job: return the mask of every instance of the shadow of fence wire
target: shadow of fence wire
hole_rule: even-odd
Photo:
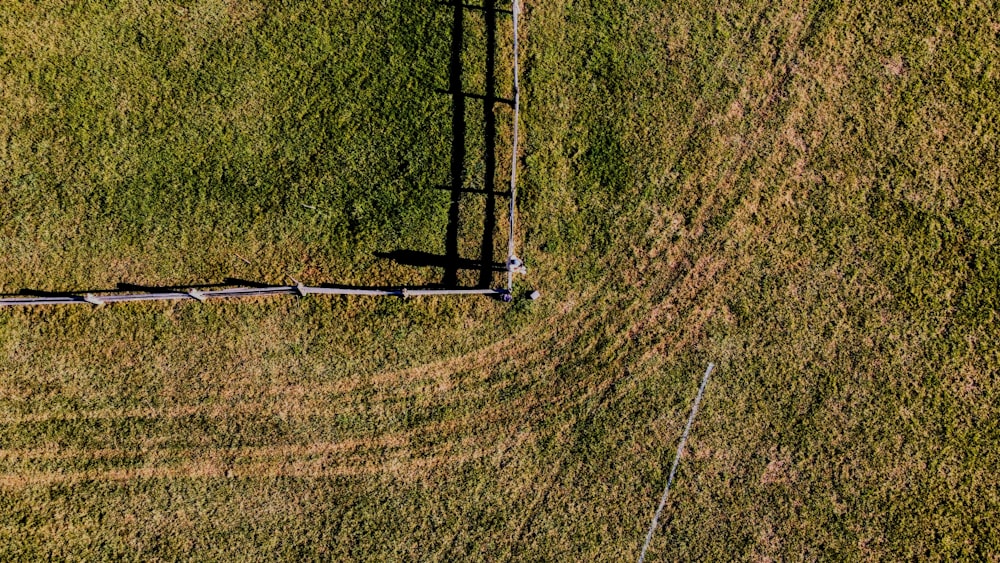
[[[376,253],[377,257],[391,260],[406,266],[439,268],[443,270],[441,287],[457,288],[460,284],[460,270],[471,270],[479,272],[476,288],[489,288],[494,284],[496,273],[506,271],[506,262],[497,262],[496,236],[497,232],[497,196],[510,196],[510,192],[497,191],[497,120],[495,110],[497,104],[513,106],[515,101],[497,96],[496,58],[497,50],[497,24],[499,14],[513,14],[513,10],[499,9],[495,0],[483,0],[482,6],[453,2],[439,2],[439,5],[453,8],[448,90],[437,90],[452,97],[452,138],[449,183],[441,188],[449,191],[450,197],[443,255],[404,249]],[[466,15],[469,10],[481,13],[485,22],[485,88],[483,93],[464,92]],[[483,175],[481,187],[469,187],[465,185],[465,179],[469,130],[466,116],[469,99],[482,103],[483,143]],[[462,201],[470,197],[483,197],[482,231],[478,258],[462,258],[460,251],[460,230],[465,221],[478,218],[462,218]]]

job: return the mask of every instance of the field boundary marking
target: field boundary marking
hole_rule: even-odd
[[[694,402],[685,428],[678,446],[668,480],[649,529],[646,536],[639,559],[639,563],[644,563],[647,550],[651,542],[654,532],[667,500],[670,488],[674,480],[679,463],[695,417],[698,411],[699,404],[702,398],[710,375],[714,368],[714,363],[709,363],[704,375]]]

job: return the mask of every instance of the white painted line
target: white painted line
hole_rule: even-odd
[[[639,563],[644,563],[646,553],[654,532],[667,500],[669,491],[675,476],[680,459],[694,419],[697,413],[698,407],[703,395],[709,376],[714,368],[714,364],[709,363],[701,383],[698,393],[696,397],[686,426],[679,444],[666,486],[646,537],[639,559]]]

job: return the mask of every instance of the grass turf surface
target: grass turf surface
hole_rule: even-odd
[[[989,4],[789,2],[552,2],[528,2],[525,23],[525,164],[521,205],[526,258],[543,301],[506,306],[484,300],[301,300],[6,311],[0,317],[0,549],[5,557],[308,557],[543,559],[636,558],[705,362],[717,364],[650,555],[659,558],[988,558],[997,552],[997,450],[998,164],[998,19]],[[382,264],[371,253],[400,247],[440,253],[447,219],[450,128],[448,82],[453,6],[375,6],[151,2],[104,6],[7,3],[1,11],[2,115],[4,288],[76,289],[125,282],[161,284],[297,274],[312,280],[363,283],[422,282],[440,272]],[[485,16],[465,12],[467,90],[483,89]],[[504,60],[509,24],[500,19],[498,57]],[[248,272],[230,254],[246,251],[257,265]],[[478,229],[469,228],[462,249],[478,250]],[[473,186],[483,164],[465,163]],[[470,131],[483,111],[469,102]]]

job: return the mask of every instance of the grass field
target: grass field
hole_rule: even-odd
[[[517,290],[541,289],[541,301],[301,299],[0,311],[0,559],[216,559],[625,560],[637,558],[702,372],[710,360],[716,365],[649,559],[996,559],[1000,549],[999,327],[1000,18],[991,2],[645,1],[528,0],[523,25],[523,163],[518,237],[530,271]],[[277,283],[289,274],[310,283],[377,285],[439,283],[449,267],[408,265],[376,256],[396,249],[483,261],[482,250],[505,239],[501,196],[491,219],[486,198],[468,192],[455,209],[449,189],[502,188],[510,134],[509,108],[498,103],[493,141],[481,99],[449,95],[457,68],[466,94],[489,90],[490,36],[496,36],[496,96],[509,95],[510,17],[436,2],[32,2],[8,0],[0,8],[0,290],[89,291],[124,282],[151,285],[211,284],[230,277]],[[458,282],[475,285],[481,272],[461,270]],[[483,157],[496,143],[496,171]]]

